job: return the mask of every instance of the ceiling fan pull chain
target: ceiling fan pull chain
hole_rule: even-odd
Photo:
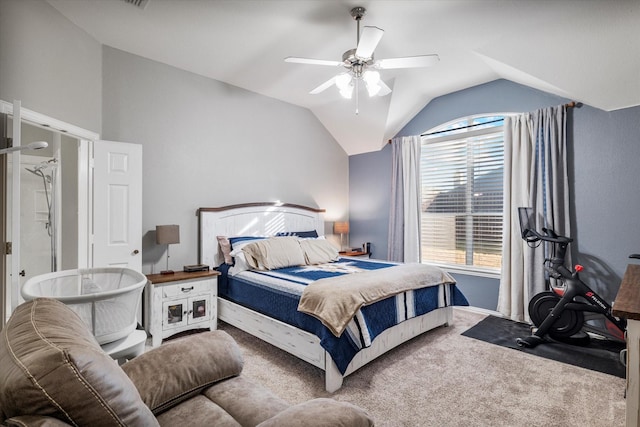
[[[358,115],[359,113],[359,79],[355,79],[355,101],[356,105],[355,114]]]

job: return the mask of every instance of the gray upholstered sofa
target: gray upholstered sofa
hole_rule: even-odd
[[[6,425],[62,426],[66,425],[89,426],[152,426],[156,425],[231,426],[372,426],[373,422],[364,411],[353,405],[331,399],[318,398],[292,406],[262,387],[241,376],[243,362],[239,347],[229,335],[221,331],[213,331],[177,339],[147,352],[120,366],[104,353],[80,318],[64,304],[52,299],[37,299],[18,306],[0,335],[0,422]]]

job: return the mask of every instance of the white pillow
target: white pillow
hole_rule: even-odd
[[[235,276],[235,275],[244,271],[250,270],[250,268],[243,253],[240,249],[240,252],[234,256],[234,265],[228,269],[228,274],[231,276]]]
[[[265,240],[257,241],[243,247],[242,250],[246,258],[247,263],[252,269],[269,270],[302,265],[306,265],[304,254],[296,237],[276,237]]]
[[[305,239],[299,241],[300,246],[304,253],[306,263],[309,265],[320,264],[336,261],[339,259],[338,249],[325,239]]]
[[[247,261],[246,257],[243,251],[243,248],[258,241],[262,241],[262,239],[259,240],[255,239],[248,240],[242,240],[238,241],[233,244],[233,250],[230,252],[230,256],[233,258],[234,264],[229,270],[229,274],[233,276],[243,271],[250,270],[252,267]],[[256,269],[265,270],[260,264]]]

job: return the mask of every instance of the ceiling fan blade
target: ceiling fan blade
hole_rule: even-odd
[[[378,96],[385,96],[392,92],[391,88],[387,85],[381,80],[377,83],[379,84],[381,88],[377,95]]]
[[[427,67],[435,65],[439,62],[439,56],[435,53],[430,55],[426,55],[406,57],[383,59],[376,61],[375,66],[380,69],[388,69],[411,68]]]
[[[381,39],[384,34],[384,30],[373,26],[365,26],[360,36],[360,38],[355,54],[357,58],[367,59],[372,57],[374,51]]]
[[[335,77],[332,77],[332,78],[323,83],[311,91],[309,93],[313,95],[318,94],[322,92],[330,87],[335,84]]]
[[[306,58],[292,57],[288,57],[284,59],[284,62],[305,64],[312,65],[335,66],[340,66],[345,64],[341,61],[337,61],[323,60]]]

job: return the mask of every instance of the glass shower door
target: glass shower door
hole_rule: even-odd
[[[50,272],[78,268],[78,154],[79,140],[38,126],[23,122],[20,128],[22,146],[34,141],[45,141],[50,145],[46,148],[36,151],[24,151],[19,155],[18,178],[18,185],[15,185],[14,156],[8,155],[5,164],[6,190],[5,205],[6,235],[4,241],[11,242],[11,253],[5,257],[5,283],[7,287],[4,292],[6,300],[5,318],[9,316],[12,308],[23,301],[19,292],[22,285],[32,277]],[[19,241],[16,245],[15,226],[19,227]],[[15,199],[13,193],[15,188],[19,188],[19,197]],[[11,130],[13,121],[10,116],[7,121]],[[20,209],[14,209],[13,205],[17,199]],[[62,170],[63,163],[68,170]],[[14,221],[17,212],[18,222]],[[12,129],[10,136],[16,131]]]

